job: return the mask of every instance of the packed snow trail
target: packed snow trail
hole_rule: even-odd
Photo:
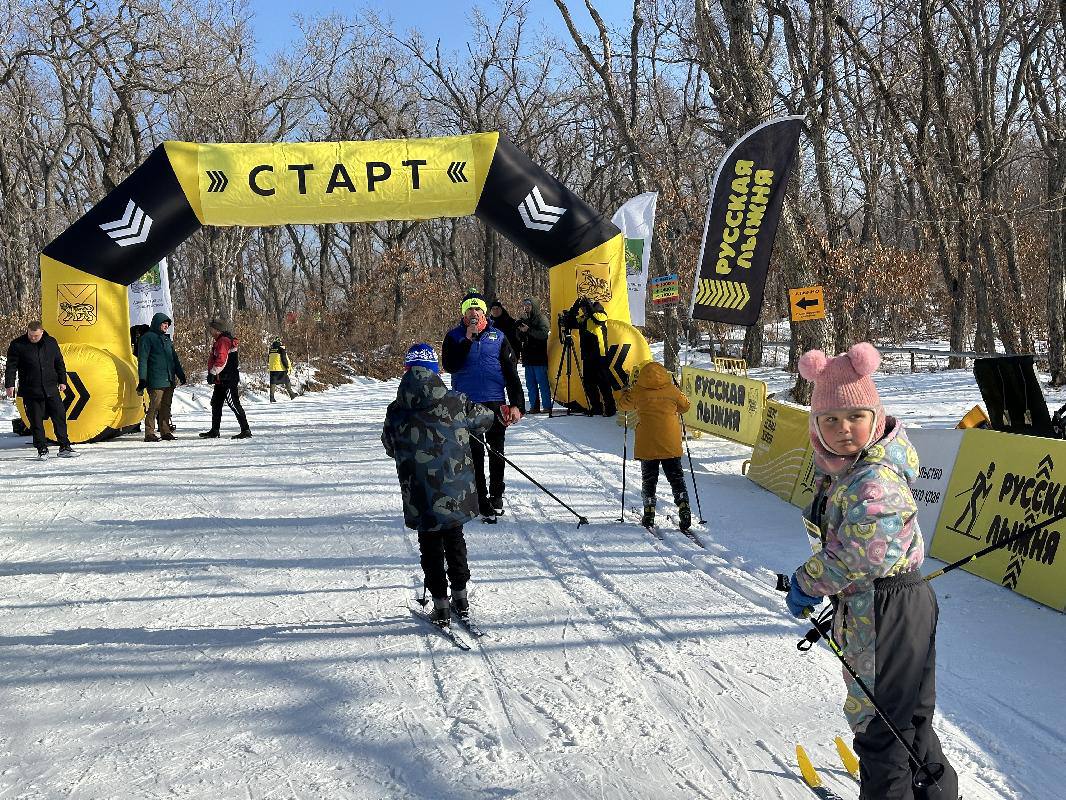
[[[37,461],[23,438],[0,437],[5,512],[0,523],[0,798],[68,797],[593,798],[808,798],[793,759],[797,741],[805,745],[827,785],[845,797],[856,795],[832,743],[844,730],[839,669],[829,653],[797,654],[794,644],[806,629],[787,616],[772,573],[793,568],[809,551],[795,510],[738,475],[748,449],[707,437],[692,444],[706,525],[702,550],[665,524],[661,543],[637,524],[638,488],[628,486],[632,522],[621,524],[621,429],[606,419],[532,417],[509,430],[506,454],[592,522],[587,527],[510,469],[505,512],[497,525],[468,524],[472,610],[487,634],[464,653],[408,613],[420,578],[415,535],[403,528],[395,470],[379,444],[381,421],[397,384],[367,381],[287,403],[246,403],[255,438],[241,442],[196,439],[207,423],[205,387],[183,390],[177,442],[146,444],[133,437],[82,447],[81,459]],[[1057,669],[1066,659],[1060,615],[966,574],[940,580],[940,728],[968,798],[1058,798],[1065,777],[1063,736],[1055,712],[1065,706]]]

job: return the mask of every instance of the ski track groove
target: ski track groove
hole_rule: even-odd
[[[649,668],[668,678],[676,677],[682,670],[677,666],[674,654],[664,646],[658,646],[672,663],[666,669],[654,656],[638,652],[638,645],[625,641],[632,636],[609,614],[597,609],[597,605],[573,586],[574,580],[551,560],[551,555],[543,548],[534,547],[559,583],[578,606],[584,608],[599,625],[608,630],[628,654],[641,678],[636,687],[649,705],[670,708],[685,722],[689,730],[681,731],[671,719],[664,717],[661,721],[685,750],[704,780],[692,787],[702,797],[710,799],[721,796],[699,787],[708,783],[709,771],[699,763],[700,757],[708,754],[694,751],[690,743],[692,733],[699,734],[699,729],[690,724],[686,714],[658,688],[658,681],[653,681],[654,688],[650,689],[643,677]],[[642,626],[656,630],[667,639],[678,638],[641,611],[624,593],[621,588],[598,569],[584,551],[579,551],[569,545],[559,533],[558,524],[548,522],[545,527],[551,530],[553,538],[559,548],[577,560],[583,561],[595,585],[628,607]],[[752,796],[750,787],[739,780],[711,753],[730,785],[744,797]],[[527,501],[538,518],[548,520],[550,509],[538,498],[533,496]],[[684,788],[693,781],[671,761],[666,765],[678,780],[677,787]],[[532,547],[534,541],[531,534],[522,533]],[[657,696],[658,702],[651,695],[652,691]],[[649,649],[657,646],[648,644]]]
[[[700,548],[678,532],[664,531],[665,536],[662,540],[648,534],[659,552],[665,551],[685,562],[688,566],[669,560],[663,555],[663,561],[671,566],[675,571],[686,574],[695,574],[709,586],[715,589],[725,588],[749,604],[754,605],[760,610],[770,612],[781,604],[774,596],[777,590],[769,590],[760,583],[755,583],[756,591],[724,572],[732,566],[726,560],[716,555],[708,548]],[[560,454],[568,456],[590,480],[582,485],[588,488],[597,489],[620,508],[622,498],[622,492],[603,480],[586,460],[582,460],[557,435],[538,427],[535,432],[543,438]],[[703,566],[696,562],[704,560],[719,568],[716,575],[709,574]],[[684,541],[674,541],[678,535]]]
[[[469,636],[468,640],[472,646],[470,651],[451,654],[469,660],[480,658],[489,681],[478,681],[472,677],[467,683],[468,686],[482,686],[486,683],[492,687],[494,698],[482,688],[482,693],[487,705],[493,706],[493,713],[489,715],[495,728],[500,762],[505,768],[512,759],[511,752],[518,755],[527,771],[532,767],[552,790],[551,797],[574,797],[568,787],[561,786],[557,777],[548,773],[541,764],[539,759],[533,756],[519,731],[502,693],[500,672],[494,667],[482,640]],[[406,529],[402,529],[401,536],[408,554],[413,563],[418,563],[419,553]],[[440,638],[426,630],[424,637],[428,645],[434,673],[438,671],[431,640]],[[501,716],[506,722],[513,744],[509,749],[500,721]],[[442,681],[437,681],[438,693],[443,703],[447,703],[447,692]],[[418,591],[418,574],[414,574],[413,579],[415,595]],[[448,643],[448,648],[454,650],[455,646]],[[515,775],[519,780],[523,776]]]
[[[727,584],[723,587],[719,581],[690,560],[690,556],[708,557],[699,546],[686,539],[670,544],[649,536],[652,545],[671,570],[686,575],[694,575],[701,581],[718,590],[724,588],[737,597],[745,607],[755,606],[759,611],[769,611],[764,604],[753,600],[750,593]],[[559,525],[551,523],[550,528],[560,547],[584,561],[591,575],[609,592],[623,600],[634,614],[669,639],[683,638],[669,632],[659,623],[646,615],[639,605],[625,597],[619,585],[594,565],[586,550],[576,551],[559,533]],[[540,427],[534,430],[558,452],[568,457],[591,480],[581,485],[597,488],[620,505],[621,493],[603,481],[584,458],[579,458],[572,448],[564,449],[556,436]],[[705,752],[732,783],[737,796],[754,797],[753,788],[736,782],[731,776],[738,764],[742,775],[750,774],[750,769],[735,748],[724,740],[712,742],[723,749],[734,759],[731,763],[719,757],[714,746],[705,747]],[[737,682],[750,687],[769,700],[773,700],[773,694],[750,680],[750,675],[730,674],[717,661],[713,665],[726,675],[726,681],[708,672],[703,672],[728,696],[737,700]],[[689,725],[698,740],[705,746],[709,743],[703,732],[712,728],[717,721],[704,717],[697,726]],[[549,519],[547,501],[533,495],[532,505],[536,506],[542,519]],[[624,635],[613,621],[592,611],[595,618],[618,635]],[[677,677],[690,689],[693,685],[684,670],[677,668],[674,661],[674,673],[669,677]],[[677,707],[669,696],[661,698],[687,723],[687,709]],[[696,694],[696,704],[701,711],[707,708],[705,702]],[[568,587],[565,576],[557,571],[556,580]],[[644,658],[634,655],[639,665],[643,666]],[[758,673],[770,682],[774,680],[771,676]]]

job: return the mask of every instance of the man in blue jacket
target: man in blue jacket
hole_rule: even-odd
[[[489,456],[489,481],[486,487],[484,460],[485,448],[478,440],[471,438],[470,445],[474,466],[479,509],[484,521],[494,523],[498,514],[503,513],[505,427],[520,420],[525,411],[523,392],[517,369],[517,360],[514,352],[503,333],[494,327],[487,315],[488,306],[482,295],[472,291],[461,301],[462,321],[445,336],[442,351],[442,363],[445,371],[451,374],[452,389],[464,393],[473,401],[493,409],[495,419],[484,440],[495,453]]]

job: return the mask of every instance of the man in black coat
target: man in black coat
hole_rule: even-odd
[[[490,305],[489,309],[492,325],[503,333],[517,358],[521,356],[521,341],[517,329],[517,323],[500,301],[495,299]]]
[[[27,332],[11,342],[8,350],[5,374],[6,397],[14,399],[17,376],[18,394],[23,400],[37,454],[42,458],[48,454],[47,441],[44,430],[44,420],[46,416],[52,421],[55,437],[60,444],[59,457],[69,457],[77,455],[71,446],[66,430],[66,411],[60,394],[66,392],[66,373],[65,364],[57,340],[45,332],[40,321],[32,321],[27,327]]]

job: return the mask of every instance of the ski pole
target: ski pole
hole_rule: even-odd
[[[497,451],[482,438],[471,432],[471,437],[482,444],[490,453],[500,458],[520,473],[536,486],[571,513],[575,515],[578,519],[578,529],[584,524],[589,524],[588,519],[577,512],[540,483],[520,467],[501,453]]]
[[[619,522],[624,522],[625,499],[626,487],[626,469],[628,453],[628,412],[623,412],[625,415],[624,426],[625,424],[624,435],[623,462],[622,476],[623,482],[622,492],[621,511]]]
[[[800,651],[807,652],[818,638],[824,639],[831,650],[858,686],[870,701],[875,711],[898,742],[906,751],[915,768],[912,782],[915,788],[926,790],[935,785],[939,790],[939,780],[943,777],[945,770],[944,765],[938,762],[923,762],[911,743],[907,742],[902,733],[879,704],[872,691],[849,663],[832,636],[831,623],[835,609],[829,606],[820,616],[811,619],[813,628],[797,646]],[[778,575],[777,590],[788,591],[790,583],[788,577]]]
[[[700,517],[699,521],[702,525],[707,522],[703,517],[701,505],[697,486],[695,478],[690,446],[687,435],[687,431],[683,417],[683,415],[679,414],[682,430],[687,452],[691,478],[698,511]]]
[[[933,572],[923,577],[925,581],[930,581],[967,564],[990,553],[1008,546],[1021,539],[1049,525],[1066,519],[1066,510],[1037,524],[1028,527],[1008,537],[997,543],[992,544],[974,553]]]

